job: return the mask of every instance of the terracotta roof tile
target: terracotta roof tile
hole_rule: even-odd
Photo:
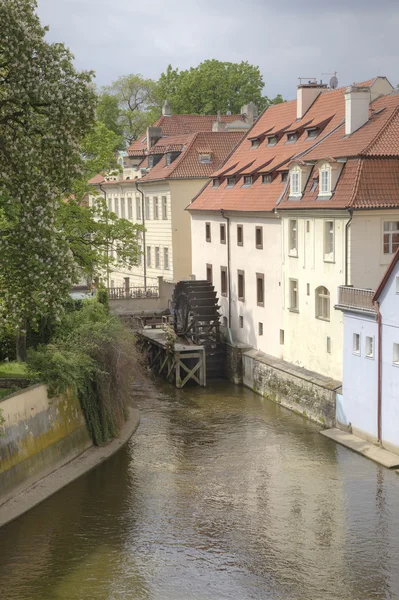
[[[210,183],[193,201],[188,210],[206,210],[271,211],[278,205],[278,209],[299,208],[345,208],[350,206],[354,208],[399,206],[399,193],[397,179],[395,174],[396,160],[381,162],[367,160],[366,157],[399,156],[399,94],[385,95],[374,101],[369,122],[349,136],[345,136],[345,104],[344,95],[346,88],[334,90],[323,90],[300,121],[296,121],[296,100],[272,106],[265,111],[234,152],[213,176],[221,178],[222,184],[216,189]],[[275,169],[286,170],[292,160],[316,161],[328,158],[349,158],[342,172],[331,200],[317,200],[317,192],[309,192],[313,181],[311,176],[301,201],[287,200],[284,185],[278,175],[270,184],[262,184],[261,177],[257,177],[252,186],[243,188],[240,179],[233,188],[226,189],[223,176],[231,175],[253,160],[251,169],[258,168],[260,172],[271,172]],[[250,141],[266,132],[287,131],[294,129],[303,130],[295,144],[286,143],[285,132],[274,147],[267,145],[267,139],[255,149]],[[317,138],[309,140],[303,128],[319,125],[324,128]],[[372,85],[373,79],[357,85]]]
[[[160,127],[164,137],[168,137],[187,134],[191,134],[201,132],[211,132],[213,123],[218,119],[218,115],[204,115],[178,114],[180,115],[163,116],[154,123],[152,127]],[[144,154],[146,149],[146,135],[144,132],[140,137],[131,144],[127,151],[130,156],[140,156]],[[231,123],[238,120],[244,122],[243,115],[221,115],[220,119],[224,123]]]

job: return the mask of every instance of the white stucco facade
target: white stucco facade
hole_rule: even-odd
[[[247,344],[263,352],[278,357],[282,356],[282,346],[280,342],[280,331],[282,327],[281,244],[281,227],[278,217],[269,213],[254,214],[250,216],[241,213],[225,212],[230,222],[230,290],[222,294],[222,267],[228,272],[228,245],[227,234],[228,220],[220,214],[192,212],[192,225],[193,273],[197,279],[206,279],[211,266],[213,283],[220,302],[223,323],[227,323],[229,316],[229,293],[231,297],[231,329],[234,340]],[[238,275],[244,275],[244,294],[239,293]],[[261,293],[257,283],[258,279],[263,279],[263,303],[259,302]],[[220,225],[225,227],[225,243],[221,242]],[[261,229],[262,244],[257,244],[260,240],[256,233],[257,228]],[[210,240],[207,242],[207,223],[210,227]],[[238,227],[242,228],[240,235]]]

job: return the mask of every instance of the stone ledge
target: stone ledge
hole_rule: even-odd
[[[354,435],[335,428],[319,432],[326,437],[347,448],[389,469],[399,468],[399,456],[372,444]]]
[[[0,506],[0,527],[19,517],[63,488],[70,483],[94,468],[110,457],[126,444],[136,430],[140,422],[140,415],[137,409],[130,408],[128,421],[125,424],[118,438],[115,439],[106,446],[102,447],[93,446],[82,454],[57,470],[37,482]]]

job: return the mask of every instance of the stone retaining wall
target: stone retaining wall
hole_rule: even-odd
[[[79,455],[92,445],[78,398],[71,394],[51,399],[47,398],[47,388],[43,385],[35,385],[11,395],[0,402],[1,415],[5,420],[0,438],[0,503],[5,502],[9,497],[27,487]]]

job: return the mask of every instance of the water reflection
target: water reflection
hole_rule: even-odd
[[[128,447],[120,451],[116,456],[0,532],[0,597],[4,600],[90,599],[101,600],[185,600],[250,599],[359,600],[399,598],[398,562],[399,550],[399,477],[339,447],[319,435],[317,427],[278,406],[265,401],[248,390],[221,383],[211,390],[193,389],[178,391],[160,383],[158,388],[137,398],[143,416],[140,428]]]

